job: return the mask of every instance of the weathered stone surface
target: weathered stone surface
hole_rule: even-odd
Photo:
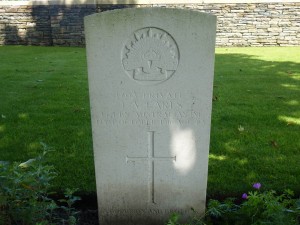
[[[191,206],[200,213],[204,212],[205,205],[210,128],[216,21],[215,16],[188,10],[156,8],[134,9],[117,10],[85,17],[85,25],[92,120],[95,163],[100,222],[103,225],[157,225],[164,224],[172,212],[182,213],[185,217],[192,213]]]

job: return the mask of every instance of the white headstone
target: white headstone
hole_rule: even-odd
[[[164,224],[172,212],[177,212],[186,216],[190,214],[192,208],[201,213],[205,210],[210,130],[216,20],[215,16],[193,11],[161,8],[145,8],[141,9],[129,9],[110,11],[85,17],[85,24],[93,136],[93,140],[100,224],[118,225],[137,224],[135,225]]]

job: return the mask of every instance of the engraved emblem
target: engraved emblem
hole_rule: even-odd
[[[122,61],[123,67],[129,77],[138,82],[142,84],[156,84],[164,81],[168,79],[173,75],[177,68],[179,61],[179,52],[178,47],[174,39],[165,31],[157,28],[151,27],[146,27],[148,28],[143,28],[134,32],[124,46],[122,50]]]

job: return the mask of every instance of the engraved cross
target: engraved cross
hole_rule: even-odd
[[[155,203],[155,180],[154,175],[155,165],[155,161],[169,161],[171,160],[176,161],[176,156],[170,157],[155,157],[154,150],[154,131],[149,131],[148,134],[148,153],[146,157],[132,157],[126,156],[126,163],[133,162],[140,160],[144,161],[148,161],[148,194],[149,202],[156,204]]]

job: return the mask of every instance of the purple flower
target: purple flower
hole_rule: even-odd
[[[254,185],[253,183],[253,188],[258,189],[262,188],[261,187],[261,183],[255,183]]]
[[[248,197],[249,196],[245,193],[243,193],[242,197],[243,199],[247,199]]]

